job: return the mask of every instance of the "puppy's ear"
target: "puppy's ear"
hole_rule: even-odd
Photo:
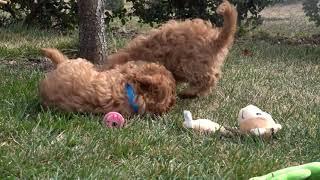
[[[159,75],[149,76],[151,75],[141,75],[140,77],[135,80],[135,84],[137,92],[144,97],[144,99],[146,103],[146,108],[148,112],[159,115],[165,112],[172,106],[175,104],[175,100],[173,96],[173,99],[170,94],[172,90],[168,87],[166,86],[165,79]]]
[[[149,91],[153,89],[153,87],[157,85],[157,81],[153,78],[156,78],[151,76],[145,75],[140,75],[142,76],[137,76],[136,79],[135,79],[139,87],[142,91]]]
[[[156,75],[152,76],[148,75],[139,75],[141,76],[137,77],[136,82],[140,91],[141,94],[148,94],[148,97],[155,99],[158,99],[159,101],[163,100],[168,93],[168,88],[166,88],[162,82],[164,79],[160,76],[162,75]]]
[[[135,89],[139,95],[143,97],[146,103],[146,111],[150,112],[153,114],[161,114],[169,110],[175,103],[175,85],[174,80],[170,73],[165,70],[165,69],[158,65],[152,64],[143,65],[139,66],[139,71],[133,72],[130,75],[131,82],[134,83]]]

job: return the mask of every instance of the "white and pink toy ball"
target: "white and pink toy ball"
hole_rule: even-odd
[[[122,128],[124,126],[125,122],[125,120],[121,114],[117,112],[110,112],[106,114],[103,119],[105,125],[110,128]]]

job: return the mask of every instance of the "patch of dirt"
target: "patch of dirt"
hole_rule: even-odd
[[[298,2],[290,3],[280,3],[270,7],[264,9],[261,13],[262,17],[272,20],[272,19],[279,20],[289,20],[295,18],[299,18],[303,16],[304,17],[305,15],[303,9],[302,1],[296,1]]]
[[[284,43],[296,45],[302,44],[307,45],[320,45],[320,34],[316,34],[309,37],[292,38],[284,38],[280,39],[279,37],[279,41],[286,42]]]
[[[320,34],[316,34],[309,37],[285,37],[278,35],[274,37],[268,36],[262,36],[256,35],[252,36],[253,39],[258,40],[263,40],[268,41],[274,44],[280,44],[297,45],[320,45]]]
[[[265,8],[260,14],[263,20],[263,24],[260,27],[256,28],[260,31],[267,32],[273,36],[278,36],[278,34],[282,36],[289,37],[297,37],[310,36],[313,34],[319,34],[320,30],[313,21],[309,21],[308,17],[304,13],[302,2],[304,2],[300,0],[289,3],[284,3],[276,4],[272,6]],[[298,44],[302,41],[302,44],[308,44],[317,43],[318,40],[312,41],[313,36],[309,38],[305,38],[295,39],[293,41]],[[292,40],[287,40],[290,41]]]
[[[110,30],[114,36],[128,39],[132,39],[138,35],[139,33],[139,31],[138,30],[134,28],[135,29],[129,29],[118,27],[111,27]]]

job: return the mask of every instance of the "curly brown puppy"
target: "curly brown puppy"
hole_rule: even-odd
[[[189,87],[180,93],[180,97],[194,97],[208,94],[211,88],[216,85],[221,75],[221,67],[228,53],[229,49],[233,43],[237,22],[237,12],[234,6],[225,0],[217,9],[217,13],[224,17],[224,24],[222,28],[213,28],[211,23],[200,19],[188,20],[182,22],[170,21],[159,28],[153,30],[148,34],[139,36],[132,40],[125,48],[120,50],[116,53],[108,57],[105,68],[111,68],[116,64],[120,64],[138,59],[148,61],[158,62],[164,65],[168,70],[172,72],[175,78],[179,82],[189,82]]]
[[[118,65],[113,69],[101,72],[95,69],[94,65],[86,60],[79,58],[70,60],[61,53],[58,49],[45,48],[41,50],[56,66],[55,70],[46,74],[45,78],[40,83],[40,95],[43,106],[53,106],[66,111],[75,112],[82,112],[105,113],[112,111],[116,111],[126,115],[131,115],[135,113],[142,114],[146,113],[155,114],[160,114],[166,112],[175,104],[176,98],[176,88],[175,81],[171,73],[164,67],[158,64],[139,61],[132,61],[122,65]]]

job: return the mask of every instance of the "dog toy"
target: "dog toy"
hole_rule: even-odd
[[[184,110],[183,112],[184,116],[184,120],[183,125],[185,128],[191,128],[197,130],[201,132],[215,132],[219,130],[221,132],[225,131],[224,127],[220,125],[219,124],[207,119],[200,119],[194,120],[192,119],[192,115],[190,111]]]
[[[8,4],[8,1],[6,0],[0,0],[0,5],[4,5]]]
[[[105,125],[110,128],[120,128],[124,126],[125,122],[125,120],[121,114],[117,112],[110,112],[106,114],[103,119]]]
[[[320,179],[320,162],[311,162],[313,163],[302,164],[304,165],[294,166],[275,171],[267,174],[263,176],[255,177],[248,179],[251,180],[302,180],[306,179],[311,180],[316,180]]]
[[[238,120],[240,132],[243,134],[252,134],[258,136],[264,136],[268,137],[272,135],[272,134],[277,132],[283,127],[279,124],[275,123],[271,115],[263,111],[257,107],[253,105],[249,105],[244,108],[241,109],[238,116]]]

